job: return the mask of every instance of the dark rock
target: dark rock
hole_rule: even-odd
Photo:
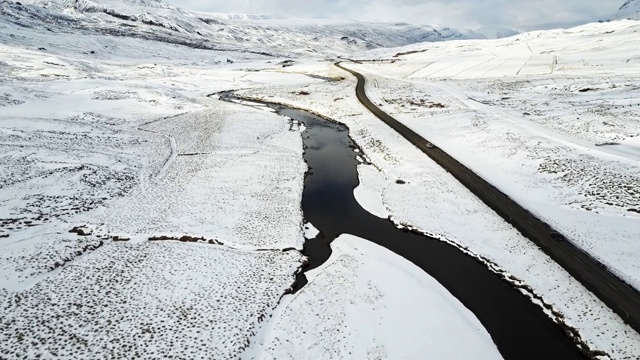
[[[180,237],[178,240],[182,242],[192,242],[207,241],[203,237],[199,238],[188,236],[185,235],[185,236]]]
[[[151,236],[153,237],[149,237],[148,240],[153,241],[162,241],[173,240],[177,240],[177,238],[165,236]]]
[[[75,233],[81,236],[88,236],[92,234],[93,232],[93,230],[85,226],[75,226],[68,232],[73,233]]]

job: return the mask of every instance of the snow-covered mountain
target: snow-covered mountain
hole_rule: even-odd
[[[483,26],[474,30],[475,32],[484,35],[488,39],[498,39],[518,35],[520,32],[514,29],[495,26]]]
[[[209,16],[214,16],[226,20],[246,20],[244,21],[251,20],[263,20],[272,19],[273,17],[267,15],[255,14],[237,14],[217,13],[205,13]]]
[[[19,1],[0,0],[0,23],[9,22],[24,28],[43,29],[52,32],[66,32],[74,30],[118,36],[134,37],[184,45],[196,48],[237,51],[284,56],[293,56],[300,54],[334,55],[375,48],[401,46],[419,42],[459,39],[482,38],[481,34],[468,30],[460,30],[402,23],[373,23],[300,19],[272,19],[263,16],[211,14],[187,11],[156,0],[32,0]]]
[[[619,9],[617,12],[610,17],[610,20],[628,19],[632,19],[639,20],[640,18],[640,0],[627,0]]]

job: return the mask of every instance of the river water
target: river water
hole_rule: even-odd
[[[304,158],[309,168],[304,184],[302,206],[305,219],[321,232],[317,237],[306,242],[303,252],[309,259],[309,266],[305,271],[321,266],[331,255],[331,242],[342,234],[351,234],[375,243],[414,263],[441,284],[478,318],[491,336],[503,357],[508,360],[571,359],[583,359],[587,358],[561,328],[536,305],[511,285],[492,272],[482,263],[451,245],[426,236],[398,229],[390,220],[376,217],[361,207],[355,199],[353,191],[359,184],[357,169],[359,162],[356,158],[360,153],[353,151],[358,148],[349,136],[348,128],[344,125],[332,122],[306,112],[270,104],[280,114],[304,123],[307,129],[303,132]],[[294,291],[298,291],[306,285],[306,279],[303,272],[299,277]],[[439,310],[417,308],[415,312]],[[421,334],[415,334],[415,341],[420,341]],[[406,296],[412,296],[408,288]]]

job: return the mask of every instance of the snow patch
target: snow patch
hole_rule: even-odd
[[[382,201],[384,191],[388,185],[387,181],[383,174],[373,166],[360,164],[358,165],[359,185],[354,190],[354,195],[357,201],[363,209],[376,216],[382,218],[387,218],[389,214]]]
[[[490,337],[475,316],[437,282],[422,270],[399,256],[377,245],[350,235],[342,235],[331,244],[333,250],[329,264],[321,269],[316,277],[289,301],[265,340],[266,359],[291,359],[312,358],[323,359],[346,358],[385,358],[398,359],[419,358],[427,354],[433,359],[473,358],[494,359],[502,358]],[[415,334],[421,334],[420,341],[415,341]]]

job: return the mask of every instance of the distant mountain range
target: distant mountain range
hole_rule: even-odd
[[[194,48],[252,53],[282,57],[311,56],[330,57],[383,47],[397,47],[423,42],[432,42],[461,39],[501,38],[516,35],[518,31],[508,28],[485,26],[474,31],[469,30],[402,23],[380,23],[310,19],[277,19],[269,16],[208,13],[189,11],[155,0],[0,0],[0,28],[4,23],[56,33],[67,33],[76,31],[139,38],[188,46]],[[628,0],[610,19],[640,19],[640,0]]]
[[[438,28],[426,25],[415,25],[404,23],[378,23],[305,19],[275,19],[263,16],[215,14],[187,11],[156,0],[24,0],[18,1],[0,0],[0,23],[7,22],[34,29],[46,29],[51,32],[84,31],[116,36],[125,36],[185,45],[195,48],[249,52],[279,56],[314,55],[321,56],[333,56],[382,47],[395,47],[421,42],[484,38],[485,36],[477,32],[444,27]]]
[[[491,26],[484,26],[474,30],[474,31],[483,35],[488,39],[496,39],[508,37],[516,35],[520,33],[519,31],[514,29],[501,27]]]

